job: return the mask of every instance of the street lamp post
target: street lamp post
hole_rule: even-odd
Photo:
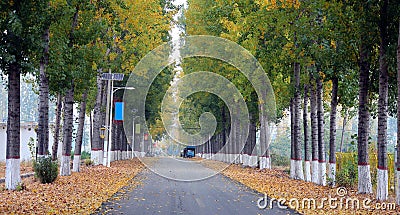
[[[110,151],[112,140],[112,124],[113,102],[113,94],[117,91],[121,89],[128,90],[132,90],[136,88],[132,87],[114,87],[113,85],[113,81],[111,81],[111,90],[112,88],[111,95],[111,99],[110,110],[109,115],[110,113],[109,120],[109,133],[108,138],[107,155],[107,167],[110,167],[111,157],[111,149]]]

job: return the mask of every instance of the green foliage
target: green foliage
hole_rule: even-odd
[[[271,158],[272,167],[273,166],[288,167],[290,164],[290,158],[287,156],[285,156],[277,154],[272,154],[271,156],[272,160]]]
[[[352,154],[351,156],[346,156],[346,159],[343,159],[343,162],[340,164],[342,165],[337,171],[336,178],[336,182],[338,186],[349,187],[354,187],[357,185],[358,179],[358,170],[357,161],[358,159],[356,154]]]
[[[35,174],[35,177],[39,179],[41,183],[51,183],[55,181],[58,175],[58,166],[57,162],[53,161],[52,160],[51,156],[45,156],[47,157],[39,158],[38,161],[34,161],[33,166]]]
[[[89,159],[90,161],[91,155],[89,152],[85,151],[84,150],[81,154],[81,160],[84,160]]]

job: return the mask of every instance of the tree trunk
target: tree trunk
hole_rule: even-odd
[[[270,135],[268,121],[264,108],[264,104],[259,104],[259,109],[260,133],[259,141],[260,145],[260,152],[261,150],[260,157],[260,169],[271,169],[271,164],[269,147]]]
[[[304,93],[303,112],[303,122],[304,142],[304,151],[305,167],[304,165],[305,173],[305,181],[310,182],[311,180],[311,158],[309,142],[308,115],[308,102],[309,98],[308,91],[308,86],[309,85],[305,84],[304,89]]]
[[[294,178],[297,179],[304,180],[304,177],[302,161],[302,151],[300,135],[301,135],[300,119],[300,108],[301,104],[300,91],[300,63],[295,62],[297,63],[294,63],[294,76],[295,86],[294,107],[294,118],[295,116],[294,125],[294,155],[295,169]]]
[[[360,61],[359,84],[359,104],[358,139],[358,193],[372,193],[372,188],[370,170],[368,150],[369,124],[370,114],[368,108],[368,96],[369,78],[369,74],[368,51],[365,42],[362,41],[360,51]]]
[[[62,97],[60,93],[58,93],[57,98],[56,112],[54,130],[54,138],[52,150],[52,158],[54,161],[57,160],[58,150],[59,141],[60,129],[61,120],[62,106]]]
[[[64,108],[64,115],[63,136],[62,155],[61,159],[60,170],[60,175],[63,176],[68,176],[71,174],[70,171],[71,148],[72,141],[73,123],[73,114],[74,92],[74,83],[75,82],[71,81],[71,86],[69,90],[67,91],[64,102],[65,107]]]
[[[100,129],[102,126],[102,113],[101,109],[102,105],[103,83],[104,83],[101,78],[101,69],[99,69],[97,75],[97,91],[93,114],[93,131],[91,151],[91,158],[96,166],[97,165],[103,164],[103,145],[100,136]]]
[[[38,151],[38,156],[43,156],[48,154],[49,138],[49,81],[46,72],[46,67],[48,64],[49,42],[49,27],[47,27],[44,32],[43,36],[43,41],[44,45],[43,54],[40,61],[39,78],[39,101],[38,108],[39,114],[37,135]]]
[[[258,158],[256,148],[256,124],[255,120],[251,120],[250,121],[250,128],[249,135],[250,139],[249,144],[250,144],[248,149],[249,149],[248,153],[249,156],[248,161],[248,165],[253,168],[257,167],[258,163]],[[256,118],[254,117],[252,117],[252,119]]]
[[[294,108],[294,102],[292,98],[290,101],[289,111],[290,113],[290,122],[291,140],[291,148],[290,153],[291,151],[290,168],[290,178],[294,178],[295,176],[295,162],[294,157],[295,159],[294,138],[294,123],[295,119]]]
[[[315,84],[315,80],[314,76],[310,73],[310,103],[311,131],[311,137],[312,159],[312,170],[311,168],[312,173],[311,178],[312,182],[317,184],[319,183],[318,174],[319,173],[318,154],[319,149],[318,148],[318,126],[317,105],[317,98]]]
[[[388,67],[386,49],[388,44],[387,39],[387,24],[388,26],[387,14],[388,0],[384,0],[383,4],[380,10],[380,22],[379,22],[381,42],[380,42],[379,65],[380,63],[379,76],[379,88],[378,111],[378,136],[377,140],[378,144],[378,156],[377,179],[377,200],[387,200],[388,194],[388,174],[387,151],[387,128],[388,106]]]
[[[17,61],[9,65],[8,78],[8,107],[7,130],[6,155],[6,166],[5,185],[6,189],[15,190],[17,186],[21,181],[20,172],[20,84],[21,68]]]
[[[397,184],[396,191],[396,202],[399,206],[400,204],[400,129],[397,129],[397,150],[396,177],[397,181],[396,186]],[[399,23],[399,32],[398,36],[397,53],[397,95],[400,95],[400,20]],[[397,96],[397,127],[400,128],[400,96]]]
[[[335,186],[336,172],[336,118],[337,114],[338,96],[338,79],[335,75],[332,80],[332,93],[330,119],[330,131],[329,150],[330,154],[329,155],[329,174],[330,184],[331,186]]]
[[[75,141],[74,159],[73,164],[73,171],[76,172],[80,172],[80,165],[81,151],[83,136],[85,121],[86,109],[87,95],[87,91],[84,91],[82,95],[82,101],[81,101],[79,114],[78,121],[79,124],[78,125],[77,135]]]
[[[317,83],[317,107],[318,129],[318,155],[319,169],[318,180],[320,185],[325,186],[326,184],[326,166],[325,153],[324,132],[324,118],[323,97],[322,99],[323,91],[323,84],[320,75],[318,75],[316,83]]]

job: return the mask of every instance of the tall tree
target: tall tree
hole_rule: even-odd
[[[330,128],[329,149],[329,173],[328,177],[330,180],[331,186],[335,186],[336,176],[336,120],[338,101],[338,79],[335,75],[332,79],[331,107],[330,116]]]
[[[388,106],[388,90],[389,86],[388,81],[388,64],[387,60],[388,56],[387,52],[388,42],[388,6],[389,0],[385,0],[381,3],[380,10],[380,17],[379,24],[380,40],[379,63],[379,88],[378,111],[378,155],[377,178],[377,200],[386,200],[388,196],[388,178],[387,145],[387,128]]]
[[[305,181],[310,182],[311,180],[311,157],[309,139],[308,117],[308,110],[309,92],[309,88],[308,84],[304,84],[304,92],[303,111],[303,122],[304,142],[304,158],[305,162],[304,163]]]
[[[295,92],[294,99],[294,123],[293,127],[294,135],[293,134],[294,142],[293,144],[294,148],[294,178],[297,179],[304,180],[303,165],[302,166],[303,161],[302,160],[300,132],[301,131],[300,122],[300,105],[301,101],[300,94],[300,63],[296,62],[294,64],[294,88]]]
[[[61,118],[62,108],[62,97],[61,93],[59,93],[57,94],[56,111],[55,115],[54,134],[54,139],[52,149],[52,160],[57,160],[58,154],[59,139],[60,133]]]
[[[47,155],[49,150],[48,145],[49,147],[49,81],[48,76],[46,73],[46,68],[48,64],[49,60],[49,23],[47,23],[44,28],[43,39],[43,45],[44,43],[43,52],[40,60],[39,77],[39,104],[38,102],[39,115],[37,135],[38,153],[39,156]]]
[[[325,186],[326,184],[326,164],[325,153],[324,132],[324,115],[323,100],[322,95],[323,97],[323,81],[320,73],[319,73],[316,79],[317,93],[317,107],[318,129],[318,161],[319,163],[318,184]],[[319,71],[318,66],[317,67],[317,71]]]
[[[315,79],[312,73],[310,72],[310,104],[311,126],[311,137],[312,159],[312,168],[311,170],[312,174],[311,178],[312,182],[316,183],[317,184],[319,183],[318,176],[319,169],[318,160],[318,155],[319,151],[318,146],[318,126],[317,105],[317,97],[315,85]]]
[[[73,115],[74,93],[75,84],[73,78],[69,76],[69,84],[70,82],[69,88],[66,93],[64,100],[64,116],[63,137],[62,154],[60,168],[60,176],[68,176],[71,174],[70,170],[70,164],[72,144],[73,120]],[[72,52],[73,45],[75,39],[74,32],[78,24],[78,18],[80,9],[80,5],[76,5],[72,20],[71,28],[69,33],[69,37],[68,46],[71,50],[68,50]],[[73,59],[68,59],[71,60]]]
[[[358,113],[359,117],[358,126],[358,184],[358,193],[372,193],[372,187],[370,170],[368,149],[369,131],[369,126],[370,114],[368,108],[369,75],[370,65],[368,61],[369,51],[364,41],[361,41],[360,54],[359,89],[359,104]]]
[[[6,170],[5,185],[6,189],[14,190],[21,180],[20,175],[20,83],[21,73],[29,72],[32,67],[32,59],[40,48],[42,31],[42,22],[41,18],[44,14],[43,10],[47,7],[48,1],[11,1],[0,3],[0,12],[2,17],[0,21],[0,67],[2,72],[8,75],[8,106],[7,129],[6,156]]]
[[[82,99],[80,105],[79,115],[78,120],[78,126],[77,133],[75,141],[74,157],[73,166],[73,171],[76,172],[80,172],[80,166],[81,152],[83,136],[85,121],[86,110],[87,96],[87,91],[84,91],[82,95]]]

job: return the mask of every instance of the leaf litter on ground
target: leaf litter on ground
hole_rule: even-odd
[[[11,214],[23,214],[27,213],[32,214],[91,214],[120,189],[125,186],[140,172],[144,169],[144,165],[136,158],[131,160],[118,161],[112,162],[110,169],[101,165],[87,167],[82,165],[80,173],[72,172],[71,176],[59,176],[56,181],[50,184],[42,184],[32,177],[22,180],[26,187],[23,191],[14,191],[4,190],[4,183],[0,192],[0,213]]]

